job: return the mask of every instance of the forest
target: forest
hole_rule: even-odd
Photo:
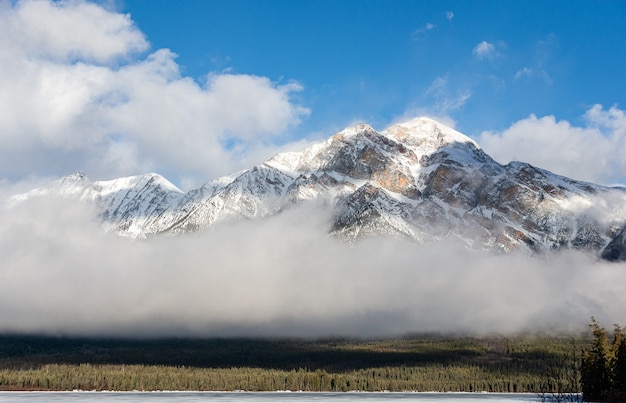
[[[495,336],[449,336],[429,334],[389,340],[321,340],[191,339],[128,340],[27,336],[0,336],[0,390],[149,390],[276,391],[280,390],[325,391],[411,391],[526,392],[557,395],[578,392],[580,388],[577,375],[580,369],[581,352],[593,346],[593,339],[586,335],[572,336],[528,335],[511,337]]]
[[[155,390],[198,391],[385,391],[496,392],[535,393],[550,401],[579,401],[626,402],[626,330],[616,324],[610,333],[592,317],[589,334],[562,336],[540,334],[511,336],[451,336],[432,334],[385,340],[355,340],[339,339],[317,340],[285,339],[103,339],[10,335],[0,336],[0,390],[82,390],[151,391]]]

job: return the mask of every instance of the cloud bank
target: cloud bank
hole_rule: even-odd
[[[479,136],[478,141],[485,151],[502,164],[514,160],[520,160],[571,178],[603,184],[614,184],[626,177],[626,116],[624,111],[614,106],[607,110],[601,105],[594,105],[584,113],[582,126],[576,126],[565,120],[558,120],[553,116],[538,117],[534,115],[514,123],[503,132],[484,132]]]
[[[417,332],[511,332],[533,330],[583,331],[591,314],[603,323],[624,322],[626,271],[623,264],[608,264],[575,252],[542,257],[496,256],[469,251],[459,245],[446,243],[421,246],[381,239],[362,242],[350,247],[327,236],[326,216],[319,211],[293,209],[272,219],[242,222],[205,233],[132,242],[102,232],[89,206],[71,204],[70,200],[39,198],[0,212],[0,265],[3,279],[0,283],[0,332],[37,333],[64,335],[157,337],[161,336],[382,337]]]
[[[184,185],[197,186],[207,180],[242,168],[256,147],[265,147],[308,114],[309,110],[294,101],[293,95],[303,88],[296,82],[273,82],[267,77],[219,72],[208,73],[204,85],[182,75],[174,53],[167,49],[158,49],[146,54],[150,44],[129,17],[83,1],[26,1],[3,3],[0,17],[0,109],[0,171],[10,180],[19,180],[28,174],[61,176],[79,169],[89,172],[92,177],[104,179],[143,172],[157,171]]]

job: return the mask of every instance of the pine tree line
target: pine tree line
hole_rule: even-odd
[[[433,391],[571,393],[579,392],[577,385],[554,381],[544,375],[556,373],[570,355],[573,345],[590,344],[588,338],[537,336],[518,336],[509,338],[494,336],[483,338],[461,337],[457,338],[434,335],[394,340],[369,341],[331,340],[327,341],[183,340],[141,341],[0,337],[0,390],[227,390],[269,391],[288,390],[320,391]]]
[[[292,370],[271,370],[256,368],[192,368],[133,365],[49,364],[39,368],[18,370],[0,370],[0,390],[114,390],[118,391],[151,390],[231,391],[235,390],[256,391],[365,391],[373,392],[378,391],[433,391],[448,392],[452,391],[523,392],[536,392],[541,386],[541,377],[528,374],[512,374],[490,371],[477,366],[449,366],[441,365],[418,367],[389,367],[365,369],[347,372],[331,372],[301,368]]]

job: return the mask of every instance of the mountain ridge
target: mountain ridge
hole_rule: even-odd
[[[158,174],[151,173],[104,181],[92,182],[81,172],[62,178],[48,188],[17,196],[16,200],[53,193],[64,195],[95,203],[105,228],[122,236],[141,239],[161,234],[178,234],[205,230],[220,222],[272,216],[287,208],[313,203],[333,212],[328,233],[350,242],[373,236],[394,236],[421,243],[453,238],[460,239],[469,247],[505,253],[520,251],[538,252],[562,249],[586,250],[608,260],[626,260],[626,189],[618,187],[608,187],[570,179],[522,162],[498,163],[485,153],[475,141],[459,132],[427,118],[419,118],[391,126],[379,132],[364,124],[349,127],[301,152],[280,153],[252,168],[207,182],[201,187],[185,193]]]

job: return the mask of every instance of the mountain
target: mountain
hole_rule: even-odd
[[[301,152],[280,153],[254,168],[208,182],[198,189],[185,193],[156,173],[104,181],[91,182],[80,172],[61,179],[49,187],[18,196],[16,200],[49,193],[65,195],[96,203],[105,228],[126,237],[144,238],[160,234],[178,234],[207,229],[219,222],[272,216],[288,208],[311,204],[332,211],[329,233],[349,242],[371,236],[394,236],[422,243],[446,239],[458,239],[469,247],[507,253],[515,251],[539,252],[566,248],[589,251],[609,260],[626,260],[626,188],[606,187],[563,177],[523,162],[497,163],[470,138],[452,129],[427,118],[420,118],[379,131],[363,124],[348,128]]]

